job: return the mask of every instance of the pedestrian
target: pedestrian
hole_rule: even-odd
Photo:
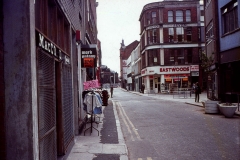
[[[195,102],[199,102],[199,94],[201,94],[201,89],[198,82],[196,82],[195,89]]]
[[[143,82],[141,89],[141,90],[144,95],[145,86]]]
[[[113,87],[112,84],[110,89],[111,95],[111,99],[113,95]]]

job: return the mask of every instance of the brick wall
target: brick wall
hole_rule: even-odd
[[[4,64],[3,47],[3,10],[2,5],[3,7],[3,1],[0,1],[0,36],[0,129],[1,127],[0,132],[0,156],[2,160],[4,160],[6,159],[5,148],[6,150],[5,135],[5,97],[4,90],[5,92],[4,83]]]

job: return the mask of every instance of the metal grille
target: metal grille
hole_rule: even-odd
[[[43,51],[39,50],[38,53],[38,93],[39,97],[38,101],[39,125],[39,139],[40,149],[39,147],[40,160],[53,160],[57,158],[56,137],[56,99],[55,78],[55,63],[53,57],[51,57],[46,53]]]
[[[70,65],[64,65],[63,63],[62,72],[62,88],[63,114],[63,119],[64,137],[64,142],[65,150],[67,150],[68,146],[73,139],[74,137],[74,128],[73,123],[74,125],[73,118],[73,108],[72,83],[72,78],[71,69]]]

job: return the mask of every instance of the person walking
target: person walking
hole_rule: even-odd
[[[201,90],[198,82],[196,82],[195,87],[195,102],[199,102],[199,94],[201,94]]]
[[[113,87],[112,84],[110,89],[111,95],[111,99],[113,95]]]

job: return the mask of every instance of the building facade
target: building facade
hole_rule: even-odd
[[[131,52],[135,49],[139,42],[139,41],[136,40],[127,46],[125,46],[124,41],[123,39],[120,47],[120,74],[121,86],[122,88],[126,88],[127,86],[127,60],[131,54]]]
[[[194,83],[199,81],[201,85],[202,83],[199,56],[204,49],[204,23],[203,6],[198,1],[190,0],[179,1],[173,0],[164,0],[166,1],[151,3],[144,6],[139,19],[141,31],[140,34],[140,47],[142,67],[141,74],[146,91],[163,92],[166,90],[171,90],[173,85],[179,88],[189,88]]]
[[[85,115],[81,107],[81,92],[82,86],[79,76],[84,80],[90,72],[78,69],[81,63],[79,60],[82,45],[93,44],[97,44],[96,13],[97,4],[95,0],[79,1],[73,1],[63,0],[59,1],[51,0],[40,0],[36,1],[28,0],[21,0],[17,1],[9,0],[2,0],[0,7],[0,15],[1,20],[0,27],[1,44],[0,53],[0,84],[1,92],[0,96],[1,122],[2,130],[0,133],[3,140],[1,143],[1,159],[36,159],[53,160],[63,156],[69,152],[74,143],[74,139],[83,124]],[[9,10],[14,10],[14,12],[9,12]],[[81,34],[77,35],[79,30]]]
[[[221,72],[220,79],[221,86],[220,89],[220,98],[222,101],[233,102],[237,102],[237,97],[240,93],[240,83],[239,85],[240,77],[239,71],[240,63],[240,10],[240,6],[239,8],[240,1],[238,0],[220,0],[222,1],[218,1],[218,14],[219,26],[220,48],[219,54],[220,64],[220,74]],[[230,97],[227,95],[231,95]]]
[[[207,77],[203,77],[207,79],[207,93],[208,99],[214,100],[219,99],[219,92],[220,82],[219,77],[221,73],[219,71],[219,64],[220,60],[219,53],[220,46],[219,41],[219,30],[218,9],[218,1],[216,0],[206,0],[204,1],[205,21],[205,40],[206,38],[205,45],[205,55],[207,58],[209,64],[207,64],[206,69],[205,69]]]

